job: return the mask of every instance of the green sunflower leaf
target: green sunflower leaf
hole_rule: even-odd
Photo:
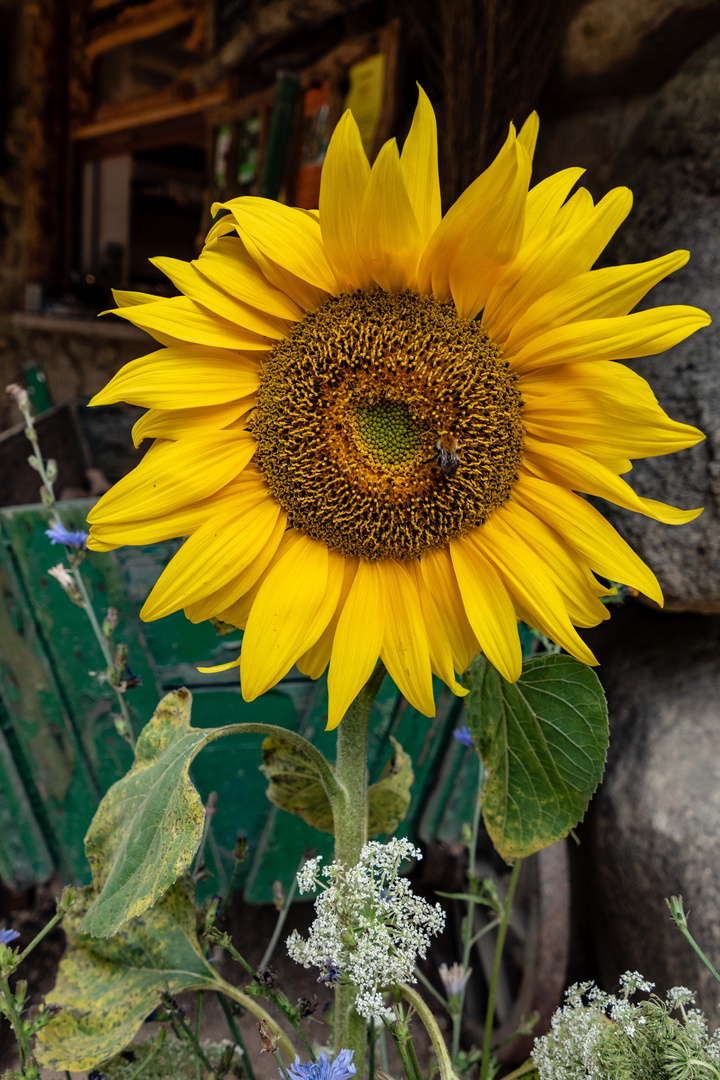
[[[123,1049],[131,1040],[146,1018],[161,1002],[164,992],[174,995],[184,990],[223,989],[224,985],[202,955],[197,938],[194,899],[191,887],[183,880],[169,890],[158,904],[143,915],[128,922],[120,933],[108,939],[94,938],[82,932],[82,922],[94,895],[91,887],[78,891],[77,899],[63,922],[68,947],[59,969],[56,985],[46,1002],[63,1007],[58,1015],[38,1033],[36,1055],[43,1066],[59,1071],[84,1071],[95,1067]]]
[[[282,736],[272,735],[263,741],[261,770],[268,780],[266,795],[273,804],[286,811],[298,815],[308,824],[323,832],[334,833],[332,808],[317,768],[302,751]]]
[[[323,832],[334,833],[334,825],[332,807],[317,769],[302,750],[293,745],[283,736],[273,735],[263,741],[263,763],[260,768],[268,780],[267,796],[273,804],[286,811],[298,815],[308,824]],[[410,805],[410,789],[414,779],[411,758],[394,738],[390,737],[394,751],[377,782],[368,787],[369,834],[392,833],[404,818]]]
[[[181,689],[165,695],[137,741],[135,763],[127,775],[111,787],[101,802],[85,838],[85,850],[92,872],[94,889],[98,895],[85,914],[82,929],[93,936],[108,937],[116,933],[124,922],[140,914],[160,897],[190,864],[203,836],[204,812],[199,795],[188,775],[190,763],[216,729],[197,730],[190,727],[192,697],[187,690]]]
[[[405,752],[399,742],[391,736],[389,737],[395,751],[386,765],[379,780],[370,786],[368,791],[369,809],[369,834],[383,833],[392,834],[405,817],[409,808],[411,799],[410,790],[415,778],[410,755]]]
[[[273,734],[279,730],[276,724],[244,723],[197,730],[190,725],[192,695],[184,688],[165,695],[137,741],[135,762],[130,772],[109,790],[99,805],[84,842],[91,867],[96,897],[83,918],[82,931],[97,937],[112,937],[126,921],[148,910],[189,866],[201,842],[204,814],[201,800],[189,777],[189,767],[200,750],[212,740],[232,734],[256,733]],[[283,739],[304,752],[327,791],[333,794],[337,787],[334,772],[321,753],[297,733],[283,729]]]
[[[581,820],[602,777],[608,744],[607,706],[602,688],[593,670],[571,657],[563,655],[544,655],[525,662],[520,680],[511,685],[481,656],[473,661],[466,684],[470,690],[466,703],[469,725],[488,772],[481,800],[485,825],[497,851],[508,861],[527,856],[562,838]]]

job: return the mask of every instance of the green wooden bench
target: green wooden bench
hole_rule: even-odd
[[[41,505],[0,509],[0,772],[0,877],[15,888],[43,880],[56,871],[65,882],[82,883],[89,879],[82,840],[101,796],[131,766],[131,751],[114,729],[112,691],[89,673],[103,670],[103,658],[81,609],[73,605],[47,572],[63,555],[46,538],[47,513]],[[161,695],[185,684],[193,692],[193,723],[199,727],[256,719],[300,731],[333,759],[336,734],[324,732],[328,693],[324,679],[314,682],[293,671],[275,689],[251,704],[241,698],[237,671],[201,676],[196,665],[222,662],[238,655],[241,633],[220,637],[210,623],[194,626],[179,613],[155,623],[141,624],[136,613],[179,543],[175,542],[102,554],[91,552],[83,568],[97,612],[114,605],[120,615],[116,640],[128,643],[131,669],[143,682],[127,696],[138,731],[149,719]],[[239,832],[246,835],[251,856],[243,863],[240,880],[247,902],[270,902],[274,879],[287,889],[307,844],[329,856],[331,840],[305,825],[301,819],[271,806],[265,795],[266,782],[260,771],[262,735],[213,742],[195,761],[191,773],[203,799],[217,791],[218,805],[208,843],[207,863],[213,874],[205,888],[221,892],[234,865],[233,853]],[[401,828],[422,842],[457,839],[462,822],[470,819],[476,768],[473,756],[452,737],[452,729],[461,723],[462,703],[437,682],[437,716],[430,721],[405,703],[388,677],[377,699],[371,724],[370,773],[375,780],[392,753],[391,734],[411,756],[416,776],[409,815]],[[81,529],[93,499],[62,503],[64,523]]]

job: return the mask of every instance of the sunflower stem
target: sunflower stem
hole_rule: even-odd
[[[356,866],[362,848],[368,841],[368,792],[367,749],[369,718],[373,702],[385,676],[384,664],[379,663],[368,681],[348,710],[338,728],[337,754],[335,774],[340,788],[334,800],[335,858],[349,867]],[[336,1053],[343,1049],[353,1049],[358,1080],[364,1080],[366,1067],[367,1026],[365,1019],[359,1016],[355,1008],[357,989],[354,985],[339,983],[336,990],[334,1042]]]

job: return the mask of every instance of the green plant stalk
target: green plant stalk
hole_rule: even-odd
[[[413,1069],[418,1080],[423,1080],[422,1073],[418,1061],[412,1037],[410,1037],[407,1042],[407,1047]]]
[[[676,925],[680,932],[685,938],[704,965],[710,972],[718,983],[720,983],[720,975],[711,962],[696,942],[689,930],[686,924],[676,921]]]
[[[195,1055],[197,1064],[202,1063],[207,1070],[212,1070],[211,1064],[199,1043],[199,1039],[186,1022],[180,1011],[178,1011],[175,1018],[184,1038],[186,1042],[190,1043]]]
[[[239,1047],[243,1054],[243,1066],[247,1071],[249,1080],[255,1080],[255,1077],[245,1044],[235,1019],[228,1005],[224,994],[217,992],[217,997],[224,1015],[230,1032],[235,1045]]]
[[[17,958],[13,966],[17,968],[36,947],[43,939],[57,924],[63,918],[66,913],[63,909],[55,914]]]
[[[26,424],[25,434],[32,446],[37,463],[37,470],[49,497],[48,508],[61,523],[54,491],[54,482],[49,478],[41,451],[29,404],[26,409],[17,401]],[[108,670],[114,666],[114,661],[107,642],[100,627],[79,567],[69,559],[72,573],[81,596],[83,606],[106,663]],[[117,687],[113,687],[123,719],[126,733],[125,737],[134,750],[134,741],[130,713],[123,694]]]
[[[457,1080],[452,1061],[447,1049],[444,1038],[430,1009],[419,993],[407,984],[400,984],[399,989],[404,999],[414,1007],[416,1013],[426,1029],[437,1059],[441,1080]]]
[[[166,1029],[162,1028],[153,1042],[152,1048],[137,1068],[127,1080],[139,1080],[139,1078],[159,1052],[164,1044],[166,1037]],[[66,1077],[70,1080],[70,1074],[66,1072]]]
[[[275,1020],[258,1002],[239,989],[226,982],[216,975],[216,990],[235,1001],[258,1019],[266,1021],[273,1036],[279,1039],[281,1048],[287,1059],[292,1062],[296,1055],[296,1051],[288,1036],[279,1026]]]
[[[20,1059],[20,1070],[24,1074],[28,1058],[30,1054],[28,1042],[21,1017],[16,1008],[14,996],[12,992],[7,978],[1,978],[0,983],[0,991],[4,1000],[4,1010],[8,1020],[13,1029],[18,1046]]]
[[[504,1077],[504,1080],[518,1080],[522,1077],[528,1076],[534,1073],[537,1074],[537,1070],[534,1061],[530,1058],[520,1066],[512,1072]]]
[[[469,851],[468,878],[472,892],[477,892],[477,874],[476,855],[481,815],[481,802],[485,771],[484,763],[478,754],[478,775]],[[465,974],[468,971],[473,944],[474,915],[476,901],[472,899],[467,901],[467,911],[463,926],[463,967]],[[459,1052],[466,990],[465,985],[460,992],[456,1011],[453,1016],[452,1048],[451,1055],[454,1065],[457,1061]]]
[[[294,875],[282,908],[279,912],[277,922],[270,940],[261,960],[259,966],[259,970],[264,970],[268,965],[276,947],[297,888],[297,873],[302,867],[304,860],[301,860],[298,869]]]
[[[335,859],[350,867],[357,865],[362,848],[368,839],[368,800],[367,747],[369,718],[372,705],[386,673],[383,663],[378,664],[365,686],[356,697],[339,725],[335,775],[340,789],[332,801],[335,837]],[[339,984],[336,989],[334,1042],[336,1055],[341,1049],[353,1049],[357,1080],[364,1080],[367,1037],[367,1022],[357,1014],[355,1007],[357,989],[351,984]]]
[[[203,1001],[203,991],[199,991],[197,997],[197,1006],[195,1032],[195,1041],[199,1049],[200,1047],[201,1024]],[[199,1056],[196,1055],[196,1080],[201,1080],[202,1075],[200,1066],[201,1062]]]
[[[522,860],[518,859],[513,866],[507,893],[503,907],[495,951],[486,1014],[481,1063],[479,1080],[487,1080],[490,1065],[492,1036],[495,1007],[495,997],[509,918]]]
[[[420,969],[417,965],[414,970],[414,974],[418,980],[426,989],[441,1005],[446,1011],[449,1011],[449,1002],[433,985]]]

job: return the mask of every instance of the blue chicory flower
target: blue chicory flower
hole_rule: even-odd
[[[82,550],[86,549],[86,544],[89,534],[83,530],[73,531],[67,530],[61,523],[57,522],[45,531],[50,540],[51,544],[61,544],[75,549]]]
[[[0,929],[0,944],[4,945],[8,945],[19,938],[20,936],[19,932],[13,929]]]
[[[288,1072],[291,1080],[348,1080],[356,1074],[356,1068],[352,1061],[354,1050],[342,1049],[332,1063],[329,1060],[326,1052],[322,1052],[317,1062],[301,1063],[299,1057],[296,1057],[294,1063],[289,1067]]]
[[[453,731],[453,735],[456,740],[462,744],[470,748],[475,748],[476,744],[471,734],[469,726],[463,726]]]

